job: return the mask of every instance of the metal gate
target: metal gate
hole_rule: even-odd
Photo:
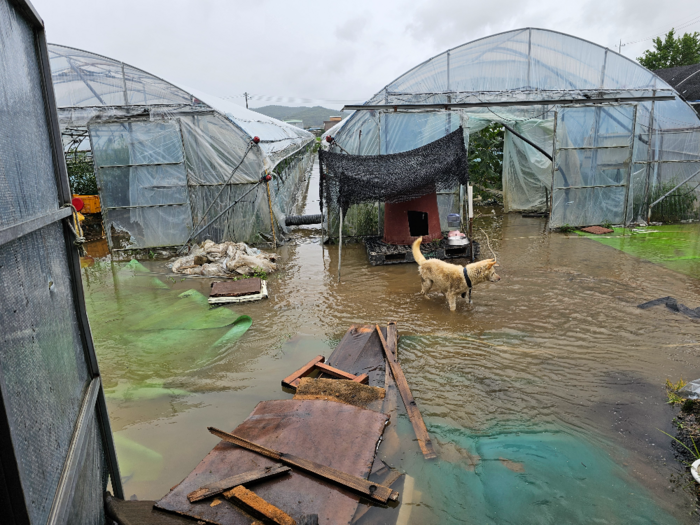
[[[187,177],[181,131],[178,119],[158,121],[103,122],[92,124],[88,127],[95,166],[96,175],[103,213],[104,225],[109,245],[112,250],[178,246],[186,243],[193,228],[188,194]]]
[[[629,198],[629,191],[637,108],[636,104],[583,105],[561,106],[555,113],[554,144],[553,150],[550,229],[568,225],[574,227],[603,224],[626,224],[632,220]]]

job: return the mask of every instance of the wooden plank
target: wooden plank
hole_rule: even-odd
[[[391,351],[395,361],[398,359],[397,353],[398,341],[398,333],[397,326],[395,322],[389,322],[386,331],[386,345],[390,352]]]
[[[382,334],[379,326],[377,324],[376,328],[393,375],[418,441],[421,450],[425,459],[435,459],[437,456],[433,448],[432,442],[426,426],[411,392],[405,376],[392,351],[387,348],[387,343]]]
[[[386,486],[391,487],[404,473],[394,469],[390,469],[387,475],[380,482]],[[375,506],[367,504],[358,508],[354,517],[352,521],[353,524],[358,522],[367,512]]]
[[[313,371],[317,363],[323,363],[325,360],[324,356],[320,355],[310,361],[305,365],[284,379],[282,381],[282,386],[290,388],[296,388],[297,385],[294,385],[293,383],[303,377],[313,372]]]
[[[256,481],[261,481],[271,477],[290,472],[291,468],[281,465],[274,467],[270,467],[253,470],[227,478],[223,480],[208,484],[192,492],[187,496],[190,502],[195,502],[216,495],[239,485],[242,485]]]
[[[366,384],[369,382],[369,378],[367,374],[362,374],[358,376],[330,366],[326,364],[317,362],[314,368],[331,376],[337,378],[341,379],[345,379],[357,382]]]
[[[209,432],[223,440],[279,461],[341,485],[360,493],[365,496],[385,504],[390,499],[394,501],[398,500],[399,494],[388,487],[370,482],[366,479],[358,477],[294,455],[281,453],[275,450],[266,448],[252,442],[212,427],[208,427]]]
[[[369,374],[369,386],[384,387],[385,361],[381,344],[376,334],[374,325],[352,325],[343,337],[341,341],[326,361],[329,365],[355,375]],[[328,377],[324,374],[319,377]]]
[[[317,462],[347,473],[364,478],[369,476],[379,441],[387,426],[387,416],[381,413],[331,401],[318,401],[285,399],[260,402],[248,417],[231,432],[235,435],[277,451],[311,458]],[[182,514],[205,522],[232,525],[250,525],[251,519],[221,497],[224,503],[211,507],[211,499],[190,503],[186,495],[203,486],[250,470],[279,465],[278,461],[221,440],[186,477],[155,504],[160,509]],[[285,511],[300,524],[304,515],[317,514],[321,524],[349,523],[356,510],[361,495],[334,483],[292,467],[290,474],[269,479],[255,486],[254,490],[262,498]],[[225,422],[230,416],[224,411],[219,417]]]
[[[264,523],[276,525],[297,525],[295,520],[290,516],[280,509],[269,503],[244,487],[240,485],[224,493],[224,497],[230,500],[236,505],[252,516],[259,519]]]

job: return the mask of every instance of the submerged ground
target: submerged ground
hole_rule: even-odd
[[[194,468],[218,440],[205,431],[207,426],[231,429],[244,420],[260,400],[291,397],[280,388],[280,380],[316,355],[329,354],[351,323],[397,323],[400,331],[399,358],[429,428],[438,443],[439,460],[424,462],[404,414],[398,419],[399,442],[385,441],[380,451],[390,464],[407,472],[401,508],[371,510],[367,523],[536,523],[696,523],[694,497],[683,467],[674,460],[670,440],[657,429],[672,433],[673,409],[666,404],[664,380],[700,378],[700,324],[662,306],[640,311],[635,305],[669,294],[690,307],[700,306],[700,271],[692,264],[681,273],[653,256],[654,248],[620,251],[613,241],[547,232],[545,220],[493,213],[489,207],[477,222],[489,234],[500,263],[501,282],[476,287],[471,308],[463,302],[451,313],[443,296],[422,297],[415,265],[369,266],[362,244],[343,247],[343,279],[336,282],[338,246],[321,246],[316,230],[308,229],[295,233],[295,244],[279,248],[283,270],[269,278],[270,300],[211,311],[201,299],[208,295],[209,279],[175,277],[158,261],[114,265],[99,261],[83,271],[87,305],[105,385],[127,498],[158,499]],[[687,243],[672,254],[678,257],[699,257],[697,244]],[[684,226],[689,239],[700,239],[700,227]]]

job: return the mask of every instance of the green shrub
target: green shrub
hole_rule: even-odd
[[[698,219],[698,197],[694,190],[696,185],[684,184],[653,207],[651,217],[651,222],[663,222],[667,223],[680,222],[681,220]],[[672,180],[658,185],[650,191],[647,206],[660,198],[675,187],[679,182]]]
[[[67,155],[66,160],[67,169],[72,193],[82,195],[98,195],[97,183],[95,176],[93,158],[85,152],[76,152]]]

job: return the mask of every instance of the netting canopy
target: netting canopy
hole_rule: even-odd
[[[334,130],[336,143],[352,155],[384,155],[412,150],[445,136],[461,125],[471,134],[494,122],[504,123],[555,157],[554,166],[548,158],[514,134],[506,132],[503,160],[504,203],[507,211],[552,209],[552,226],[597,224],[599,220],[617,223],[646,219],[650,204],[666,190],[691,179],[700,168],[700,120],[695,112],[666,82],[637,63],[609,49],[575,37],[548,30],[526,28],[494,35],[450,49],[424,62],[390,83],[364,104],[372,107],[355,113]]]
[[[327,202],[338,203],[346,211],[349,205],[372,202],[397,203],[415,199],[431,193],[449,190],[458,184],[468,184],[468,173],[467,158],[462,129],[458,129],[441,139],[411,151],[387,155],[378,155],[366,156],[320,151],[319,156],[321,167],[321,192]]]
[[[294,204],[297,191],[312,163],[311,147],[314,137],[309,132],[194,89],[184,89],[130,65],[89,52],[56,45],[49,45],[50,62],[61,127],[65,130],[88,129],[108,240],[111,248],[126,249],[179,245],[190,239],[210,238],[216,241],[256,241],[258,233],[271,231],[268,197],[264,184],[249,192],[265,173],[274,173],[272,184],[273,211],[276,219],[275,228],[284,229],[284,218]]]

